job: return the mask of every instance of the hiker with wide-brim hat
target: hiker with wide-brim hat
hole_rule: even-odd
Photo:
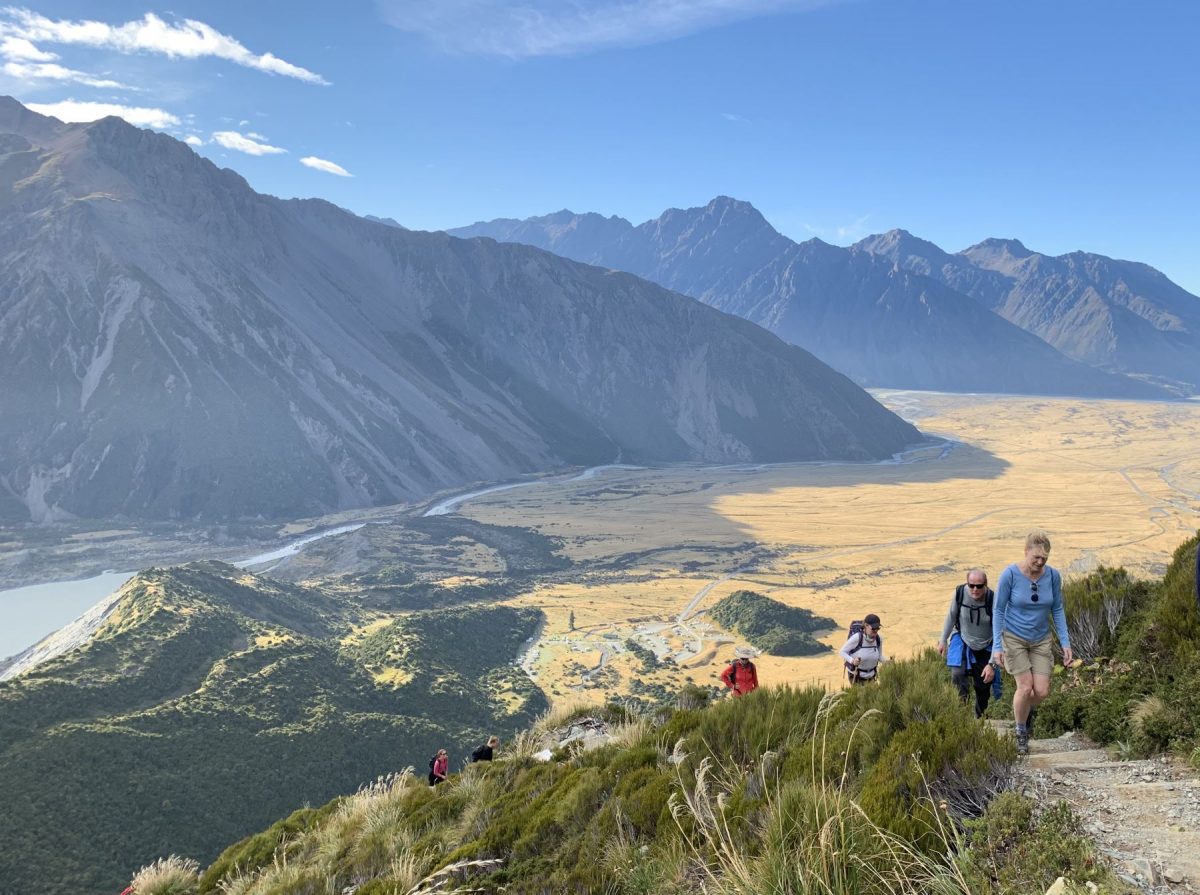
[[[752,651],[747,648],[741,647],[735,650],[735,658],[731,660],[721,675],[721,679],[727,688],[736,696],[741,696],[751,692],[759,686],[756,667],[751,660]]]

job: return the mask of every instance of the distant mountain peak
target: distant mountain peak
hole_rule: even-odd
[[[1029,257],[1035,253],[1028,249],[1018,238],[988,238],[967,249],[960,253],[967,256],[984,254],[991,255],[1006,254],[1014,258],[1020,259]]]
[[[917,254],[937,256],[946,254],[936,244],[916,236],[904,229],[895,228],[880,234],[875,234],[864,238],[853,245],[852,249],[889,257],[896,261],[899,254]]]

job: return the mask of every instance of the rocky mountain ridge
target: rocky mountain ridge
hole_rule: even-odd
[[[1148,265],[1080,251],[1054,256],[1033,252],[1016,239],[988,239],[953,255],[900,229],[860,241],[856,247],[883,256],[902,267],[924,273],[968,295],[998,315],[1035,334],[1065,354],[1087,364],[1162,381],[1188,391],[1200,389],[1200,300]]]
[[[910,257],[887,253],[887,239],[865,240],[847,250],[815,239],[798,244],[777,232],[752,205],[727,197],[718,197],[702,208],[666,210],[660,217],[636,226],[622,219],[564,211],[523,221],[502,219],[447,231],[463,237],[483,236],[535,245],[574,259],[628,271],[754,321],[866,385],[946,390],[1165,399],[1171,392],[1122,373],[1140,373],[1138,365],[1092,364],[1093,355],[1066,356],[1026,314],[1007,314],[970,296],[968,279],[950,281]],[[985,266],[982,253],[979,267],[967,265],[977,281],[997,284],[1005,275]],[[1068,332],[1078,321],[1064,320],[1059,328]],[[1186,392],[1189,385],[1172,380],[1170,384]],[[1175,355],[1193,350],[1176,346]],[[1200,365],[1200,349],[1191,354]]]

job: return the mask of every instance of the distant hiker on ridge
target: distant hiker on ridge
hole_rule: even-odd
[[[722,673],[720,678],[727,688],[736,696],[744,695],[759,687],[756,668],[750,657],[750,653],[748,649],[740,648],[735,651],[735,658],[730,662]]]
[[[1013,702],[1018,754],[1028,754],[1029,726],[1033,711],[1049,694],[1054,662],[1051,646],[1049,624],[1051,616],[1062,649],[1064,666],[1073,660],[1063,603],[1060,572],[1046,564],[1050,550],[1050,539],[1044,532],[1036,530],[1027,535],[1023,561],[1008,566],[1001,574],[995,595],[993,621],[993,664],[1003,661],[1005,668],[1017,679]]]
[[[484,745],[477,747],[471,754],[471,763],[483,761],[491,762],[494,757],[494,749],[499,746],[500,742],[498,736],[491,736]]]
[[[852,685],[863,684],[876,680],[878,666],[886,661],[882,646],[882,638],[880,634],[881,622],[878,615],[872,613],[867,615],[860,621],[852,621],[848,632],[849,636],[847,641],[838,653],[843,660],[849,681]]]
[[[975,718],[981,717],[986,710],[991,696],[994,677],[1000,673],[998,667],[991,664],[992,642],[993,638],[992,623],[994,593],[987,585],[987,575],[983,570],[975,568],[967,572],[966,583],[958,585],[950,603],[937,649],[952,669],[952,679],[963,702],[967,701],[973,683],[975,698]]]
[[[448,776],[448,754],[446,749],[439,749],[435,756],[430,759],[428,781],[430,786],[434,786],[446,780]]]

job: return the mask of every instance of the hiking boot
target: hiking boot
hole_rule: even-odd
[[[1029,737],[1028,730],[1016,730],[1017,755],[1022,756],[1028,755],[1029,751]]]

